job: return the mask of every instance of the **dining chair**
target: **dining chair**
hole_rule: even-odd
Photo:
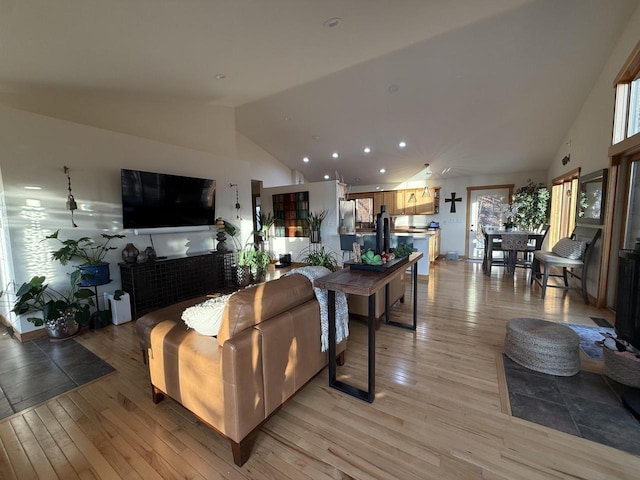
[[[347,254],[347,259],[351,259],[353,251],[353,243],[355,243],[357,238],[355,234],[340,234],[340,247],[342,251],[342,259],[344,264],[345,258],[345,254]]]
[[[531,268],[533,263],[534,252],[541,249],[550,227],[550,224],[541,224],[536,230],[537,233],[542,234],[542,236],[529,240],[526,251],[523,256],[522,262],[517,265],[517,266],[525,268]]]
[[[502,249],[505,254],[506,259],[505,261],[505,265],[509,274],[514,274],[516,265],[517,257],[519,252],[526,252],[528,247],[529,234],[526,232],[516,232],[514,233],[506,233],[502,234]]]

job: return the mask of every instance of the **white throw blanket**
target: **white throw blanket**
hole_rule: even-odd
[[[231,294],[211,298],[199,304],[186,308],[181,317],[187,326],[195,330],[202,335],[213,336],[217,336],[220,326],[222,322],[222,318],[227,301]]]
[[[336,322],[336,342],[339,343],[349,335],[348,320],[349,320],[347,298],[344,292],[337,291],[336,294],[336,306],[335,310]],[[314,287],[315,294],[320,306],[321,328],[321,352],[327,351],[328,345],[328,290]],[[331,272],[326,267],[318,266],[307,266],[293,269],[285,275],[298,274],[303,275],[309,279],[313,285],[315,279],[325,276]]]

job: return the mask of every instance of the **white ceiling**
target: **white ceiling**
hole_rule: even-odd
[[[638,0],[83,0],[0,0],[0,92],[59,88],[127,95],[143,94],[167,99],[237,107],[237,129],[283,162],[302,172],[311,181],[320,181],[323,175],[339,176],[350,184],[399,183],[414,175],[425,176],[424,163],[429,163],[436,178],[446,166],[452,169],[448,175],[525,171],[546,169],[596,79]],[[342,19],[338,26],[327,29],[322,22],[335,17]],[[409,144],[403,151],[396,146],[401,139]],[[371,146],[372,154],[363,155],[362,147]],[[341,152],[338,161],[330,158],[333,151]],[[377,172],[382,166],[388,170],[383,176]]]

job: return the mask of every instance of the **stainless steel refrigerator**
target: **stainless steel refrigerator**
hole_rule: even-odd
[[[355,225],[356,221],[356,204],[355,200],[339,200],[339,234],[355,234],[356,229]]]

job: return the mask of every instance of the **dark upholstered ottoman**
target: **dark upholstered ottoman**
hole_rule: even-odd
[[[570,328],[560,324],[533,318],[516,318],[508,321],[505,342],[505,354],[513,361],[531,370],[558,376],[571,376],[577,374],[580,369],[579,347],[580,337]]]

